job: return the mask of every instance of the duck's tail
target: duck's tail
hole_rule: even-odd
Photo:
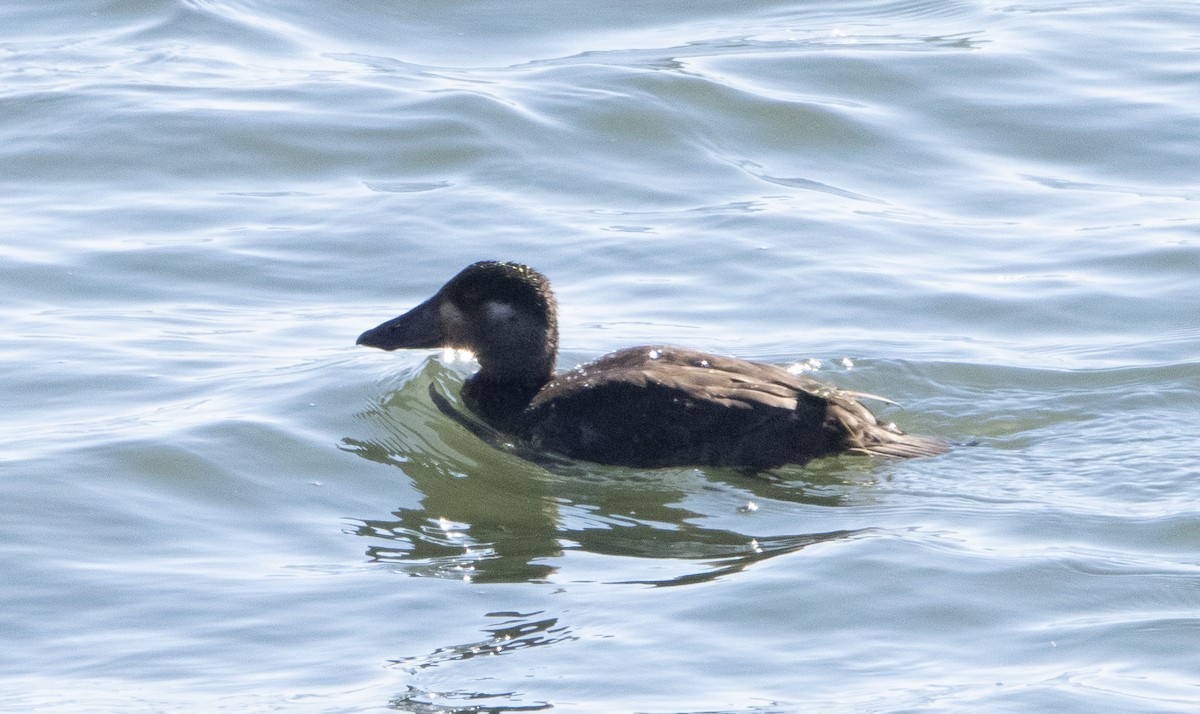
[[[860,449],[871,455],[906,458],[936,456],[949,451],[949,445],[938,439],[904,433],[898,430],[892,431],[896,427],[890,425],[879,425],[864,441]]]
[[[939,439],[905,433],[892,423],[880,423],[868,409],[853,399],[843,397],[830,403],[828,414],[838,422],[843,432],[843,443],[846,451],[871,455],[905,458],[936,456],[949,451],[949,444]]]

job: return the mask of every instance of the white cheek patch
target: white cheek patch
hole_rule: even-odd
[[[438,310],[440,320],[450,333],[457,334],[461,332],[466,320],[462,312],[452,304],[448,302],[445,302],[440,305]]]
[[[497,323],[510,321],[517,316],[517,311],[509,302],[489,301],[484,304],[485,313],[489,322]]]

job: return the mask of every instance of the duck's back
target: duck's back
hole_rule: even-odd
[[[639,467],[682,465],[712,465],[764,469],[852,449],[907,456],[939,452],[932,442],[911,437],[877,424],[875,418],[850,395],[778,367],[670,347],[648,346],[624,349],[558,376],[537,394],[523,416],[520,431],[535,446],[589,461]],[[872,444],[905,443],[899,450],[873,449]]]

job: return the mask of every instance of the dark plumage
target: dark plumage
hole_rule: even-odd
[[[557,337],[556,306],[547,278],[525,265],[486,261],[468,266],[428,300],[403,315],[362,333],[356,343],[383,349],[452,347],[473,352],[481,369],[463,387],[464,402],[488,424],[537,448],[592,462],[639,467],[713,465],[759,470],[844,452],[903,457],[928,456],[945,452],[945,445],[933,439],[905,434],[892,425],[881,424],[856,398],[870,396],[837,389],[775,366],[666,346],[646,346],[623,349],[556,376]]]

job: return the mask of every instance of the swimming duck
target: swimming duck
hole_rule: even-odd
[[[530,267],[510,262],[484,261],[469,265],[424,303],[359,335],[356,344],[385,349],[455,348],[471,351],[481,367],[462,387],[463,403],[486,423],[536,449],[597,463],[645,468],[712,465],[758,471],[846,452],[903,457],[932,456],[946,451],[945,445],[933,439],[905,434],[891,424],[881,424],[857,399],[872,396],[837,389],[779,367],[664,345],[625,348],[558,375],[555,370],[558,336],[555,300],[548,279]]]

